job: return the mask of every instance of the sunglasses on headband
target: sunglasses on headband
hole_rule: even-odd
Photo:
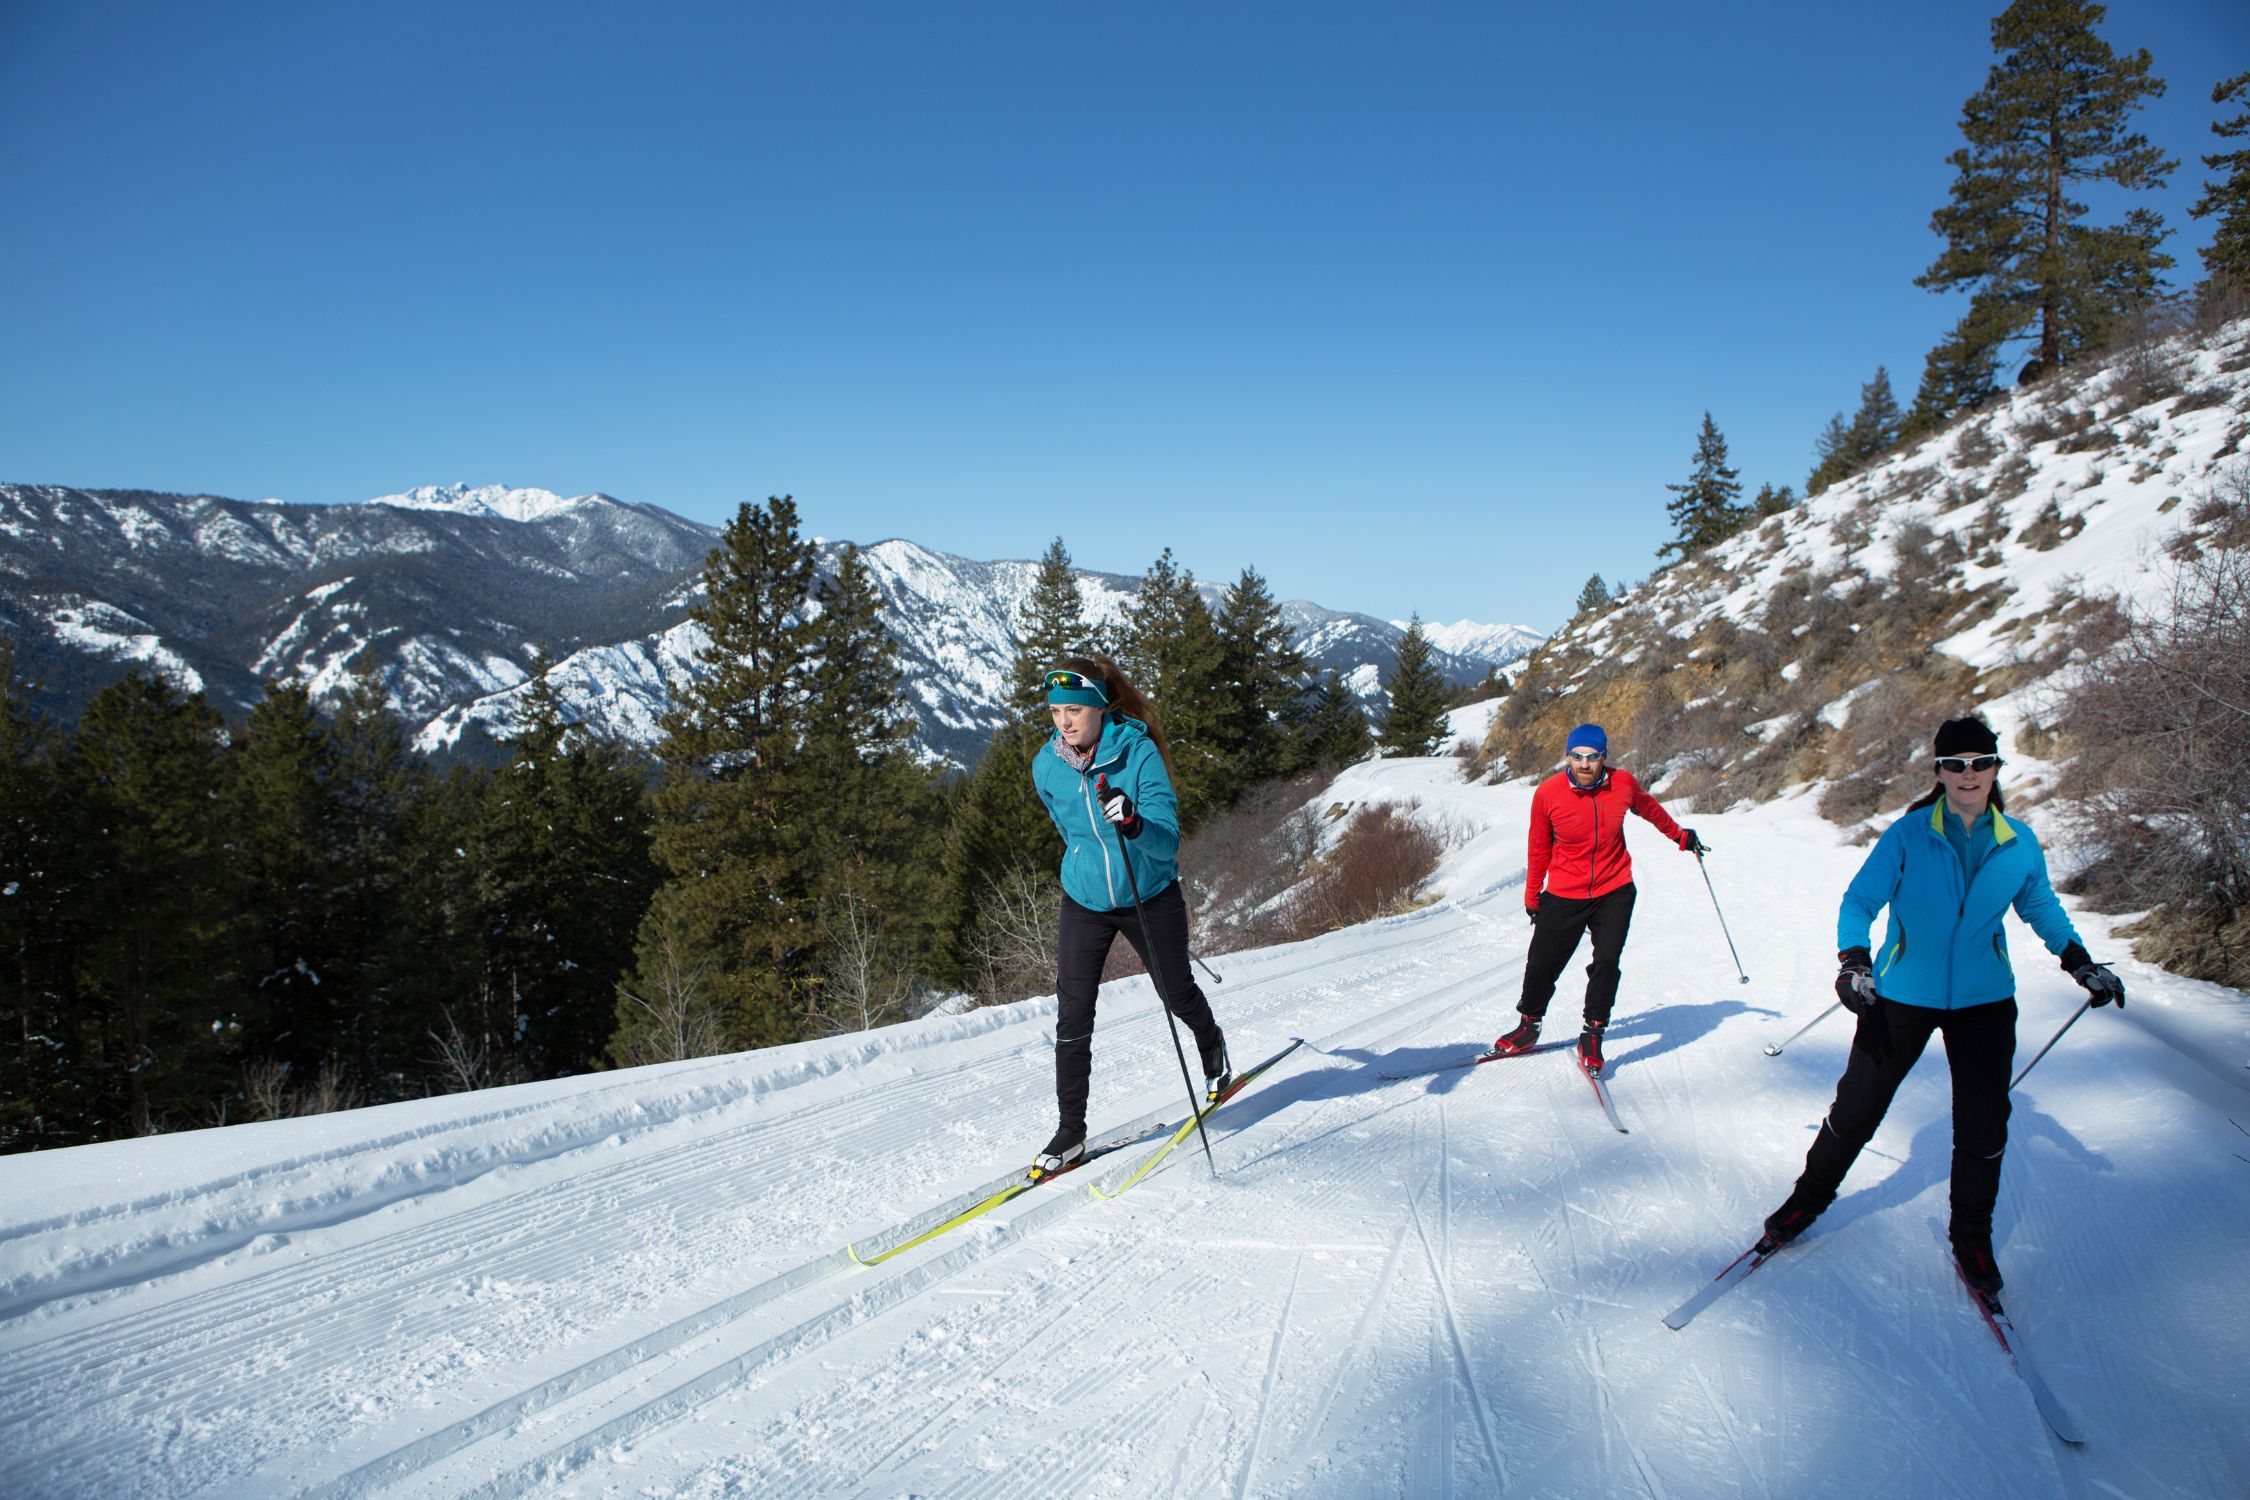
[[[1099,680],[1070,669],[1053,669],[1045,673],[1044,686],[1050,690],[1059,689],[1076,691],[1091,688],[1106,694],[1106,686]]]
[[[1992,769],[2002,764],[2002,758],[1995,754],[1986,754],[1973,757],[1946,756],[1937,758],[1936,765],[1939,770],[1957,774],[1969,771],[1981,772]]]

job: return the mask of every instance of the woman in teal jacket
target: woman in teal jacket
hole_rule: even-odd
[[[1769,1249],[1794,1239],[1826,1208],[1934,1031],[1943,1035],[1952,1078],[1954,1131],[1949,1236],[1964,1280],[1980,1292],[1997,1293],[2003,1283],[1991,1250],[1992,1219],[2006,1139],[2016,1011],[2003,919],[2011,906],[2098,1004],[2125,1003],[2122,985],[2107,968],[2090,960],[2051,886],[2040,845],[2028,826],[2003,814],[1996,735],[1982,720],[1963,717],[1942,724],[1935,740],[1937,785],[1881,836],[1843,895],[1838,918],[1838,997],[1859,1019],[1845,1073],[1789,1199],[1764,1223]],[[1868,947],[1873,918],[1886,906],[1890,911],[1880,948]]]
[[[1179,818],[1165,741],[1152,709],[1113,660],[1098,656],[1065,658],[1044,676],[1054,732],[1032,761],[1034,786],[1064,842],[1057,970],[1056,1077],[1059,1129],[1030,1169],[1035,1179],[1066,1170],[1083,1158],[1095,1009],[1101,972],[1115,937],[1122,933],[1157,982],[1163,1002],[1195,1036],[1210,1100],[1232,1082],[1224,1037],[1193,975],[1189,957],[1187,912],[1177,875]]]

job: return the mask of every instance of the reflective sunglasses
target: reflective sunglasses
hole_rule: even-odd
[[[1566,752],[1566,758],[1573,763],[1588,764],[1597,764],[1605,759],[1605,754],[1601,752],[1584,754],[1574,751]]]
[[[1091,678],[1074,670],[1054,669],[1045,673],[1044,686],[1050,690],[1059,689],[1076,691],[1090,688],[1106,693],[1106,687],[1099,679]]]
[[[2000,756],[1993,754],[1984,754],[1972,758],[1953,756],[1940,757],[1935,761],[1939,770],[1957,774],[1969,771],[1981,772],[1992,769],[2003,763]]]

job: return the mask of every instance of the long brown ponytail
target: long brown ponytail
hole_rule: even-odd
[[[1132,718],[1142,724],[1159,751],[1169,775],[1176,777],[1168,741],[1155,712],[1145,697],[1132,683],[1123,669],[1108,656],[1066,656],[1054,665],[1102,680],[1109,697],[1106,714]]]

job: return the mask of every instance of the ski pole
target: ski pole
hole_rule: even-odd
[[[1196,966],[1200,967],[1209,978],[1215,983],[1223,983],[1223,977],[1214,970],[1200,956],[1190,955]]]
[[[1703,876],[1722,930],[1725,937],[1738,972],[1740,983],[1746,985],[1750,982],[1747,975],[1743,970],[1728,928],[1704,863],[1703,853],[1699,850],[1695,856],[1698,862],[1698,867]]]
[[[1155,958],[1155,938],[1148,925],[1125,843],[1123,829],[1115,829],[1116,840],[1141,931],[1148,950],[1148,971],[1170,1031],[1188,1095],[1191,1113],[1212,1176],[1216,1179],[1215,1161],[1203,1125],[1203,1108],[1197,1100],[1177,1028],[1177,1021],[1171,1010]],[[1106,775],[1097,777],[1097,793],[1106,792]]]
[[[1778,1056],[1786,1046],[1793,1043],[1841,1007],[1841,1000],[1833,1002],[1817,1016],[1779,1045],[1768,1044],[1763,1050],[1766,1056]]]
[[[2081,1004],[2023,1069],[2019,1072],[2008,1086],[2011,1093],[2036,1065],[2093,1003],[2091,997]]]

